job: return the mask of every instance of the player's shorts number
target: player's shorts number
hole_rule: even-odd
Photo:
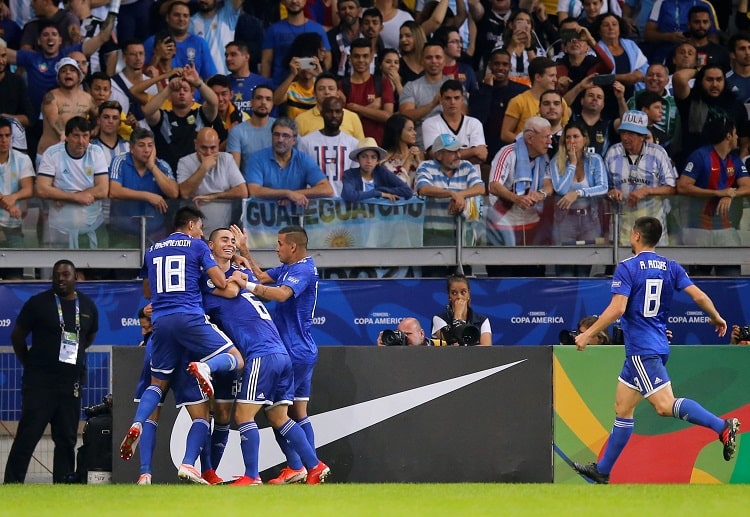
[[[171,292],[183,292],[186,290],[185,273],[185,256],[181,255],[176,256],[154,257],[152,261],[156,270],[156,290],[158,293]]]
[[[643,313],[644,317],[654,317],[658,315],[660,306],[661,293],[663,284],[662,279],[646,279],[646,290],[644,298],[644,302]]]

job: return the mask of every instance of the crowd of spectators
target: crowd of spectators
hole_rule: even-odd
[[[310,198],[342,196],[348,201],[380,197],[395,201],[417,195],[425,199],[424,245],[455,243],[458,217],[483,227],[462,236],[468,245],[576,245],[617,240],[610,227],[611,214],[618,211],[628,220],[651,214],[664,222],[666,244],[738,245],[743,196],[750,194],[745,158],[750,154],[750,40],[747,1],[667,0],[126,0],[110,4],[107,0],[32,0],[30,11],[17,2],[0,3],[0,117],[0,169],[0,246],[97,247],[135,245],[141,232],[138,216],[147,216],[146,235],[150,242],[167,234],[170,210],[192,203],[208,214],[207,230],[238,222],[240,200],[253,197],[306,207]],[[38,210],[37,235],[24,237],[19,230],[31,208]],[[558,275],[589,275],[590,266],[558,267]],[[717,268],[716,274],[739,274],[735,267]],[[496,274],[536,274],[507,268]],[[10,129],[11,149],[2,143]]]

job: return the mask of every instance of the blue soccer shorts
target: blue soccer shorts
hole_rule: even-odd
[[[293,399],[294,375],[290,357],[286,354],[275,353],[253,358],[246,362],[243,373],[241,386],[237,394],[237,402],[270,406],[275,405],[291,405]]]
[[[645,399],[646,398],[663,388],[671,384],[666,368],[666,363],[668,359],[668,355],[651,355],[639,356],[637,355],[626,357],[621,373],[618,380],[633,389],[641,393]]]

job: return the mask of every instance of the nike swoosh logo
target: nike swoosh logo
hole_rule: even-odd
[[[310,420],[315,430],[316,447],[320,447],[348,436],[457,390],[526,361],[525,359],[404,391],[311,416]],[[244,474],[244,466],[240,444],[239,431],[232,430],[217,474],[225,479]],[[175,469],[181,464],[185,451],[187,434],[192,422],[186,410],[181,408],[172,430],[170,442],[170,452]],[[286,461],[285,457],[278,446],[271,428],[260,429],[259,472]]]

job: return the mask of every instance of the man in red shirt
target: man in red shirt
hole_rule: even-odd
[[[358,115],[361,120],[365,136],[374,138],[378,143],[382,142],[385,121],[394,113],[394,94],[390,81],[383,80],[382,76],[375,77],[370,71],[370,67],[373,57],[370,42],[364,38],[358,38],[351,43],[350,52],[350,60],[353,71],[351,77],[342,79],[342,88],[347,100],[346,108]]]

